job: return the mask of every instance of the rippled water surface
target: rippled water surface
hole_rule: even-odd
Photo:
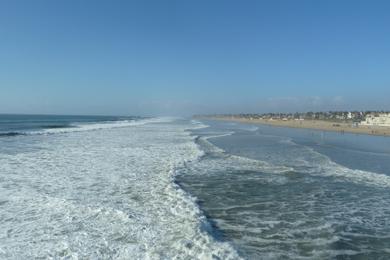
[[[193,131],[195,135],[199,135],[197,142],[206,153],[199,162],[187,164],[178,179],[181,186],[199,199],[199,203],[215,230],[215,235],[222,240],[233,243],[242,256],[249,259],[390,259],[390,143],[389,138],[368,136],[346,135],[313,131],[217,122],[205,122],[211,127]]]
[[[250,259],[390,259],[390,138],[330,133],[298,129],[290,129],[211,121],[200,122],[173,118],[41,118],[4,118],[0,119],[0,186],[0,259]]]
[[[131,121],[102,122],[83,124],[70,128],[47,128],[45,132],[31,132],[27,135],[11,136],[0,138],[0,259],[81,259],[151,259],[238,258],[237,253],[229,244],[217,241],[209,233],[209,225],[192,198],[182,191],[174,182],[175,169],[187,162],[198,159],[202,154],[187,130],[199,127],[195,122],[162,118]]]

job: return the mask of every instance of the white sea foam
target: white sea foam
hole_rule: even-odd
[[[276,174],[284,173],[294,170],[291,167],[279,166],[263,161],[248,158],[236,155],[232,155],[227,153],[222,149],[216,146],[209,141],[208,139],[225,136],[229,136],[235,132],[229,132],[227,133],[223,133],[211,135],[206,136],[199,138],[198,143],[202,146],[202,150],[207,154],[212,155],[207,161],[201,161],[191,164],[191,166],[187,165],[187,169],[184,169],[184,171],[188,171],[195,172],[199,175],[205,174],[206,175],[212,175],[215,173],[226,171],[235,171],[239,172],[252,171],[261,173],[265,173]],[[274,178],[269,178],[269,180],[276,181],[280,182],[284,177],[280,175],[278,176],[275,175]]]
[[[192,127],[190,128],[193,129],[200,129],[209,127],[209,126],[197,120],[191,120]]]
[[[383,187],[390,187],[390,175],[348,168],[333,161],[327,156],[316,151],[312,148],[307,146],[295,143],[291,138],[262,134],[260,134],[266,138],[272,138],[271,142],[275,143],[280,146],[271,151],[268,146],[263,150],[261,150],[261,144],[259,144],[259,149],[256,154],[256,156],[267,158],[267,163],[270,163],[275,166],[277,165],[284,166],[292,170],[303,173],[323,176],[334,177],[339,181],[347,181],[367,185],[373,185]]]
[[[337,177],[341,180],[345,180],[353,182],[362,184],[379,186],[384,187],[390,187],[390,176],[384,174],[348,168],[337,163],[333,161],[327,156],[320,153],[309,147],[297,144],[290,140],[284,144],[289,144],[296,147],[300,151],[296,153],[295,163],[296,162],[302,166],[306,166],[308,168],[306,170],[313,174],[320,174],[324,176],[328,176]]]
[[[214,145],[208,141],[209,139],[227,136],[234,134],[233,130],[232,132],[210,134],[202,138],[204,147],[211,152],[224,154],[232,160],[231,164],[226,160],[222,163],[226,165],[233,165],[239,161],[244,164],[246,169],[256,170],[271,173],[282,173],[294,171],[302,171],[306,173],[332,177],[336,177],[341,181],[347,181],[367,185],[373,185],[383,187],[390,187],[390,175],[348,168],[333,161],[327,156],[320,153],[309,147],[295,143],[291,138],[286,138],[278,136],[261,134],[263,136],[278,139],[277,143],[288,146],[288,148],[279,150],[277,154],[270,153],[271,159],[270,161],[255,159],[251,159],[243,156],[233,155],[227,155],[224,150]],[[241,164],[237,164],[237,169],[241,167]]]
[[[137,120],[128,120],[112,121],[96,123],[90,123],[74,124],[69,127],[59,128],[51,128],[45,129],[41,131],[34,131],[23,133],[28,135],[45,134],[57,134],[73,132],[77,132],[97,130],[117,128],[124,127],[138,126],[151,123],[162,123],[171,122],[176,119],[172,117],[158,117],[154,118],[150,118]]]
[[[304,145],[300,145],[285,137],[272,136],[256,139],[259,143],[247,145],[248,139],[244,138],[240,139],[240,134],[218,142],[232,150],[226,151],[212,144],[209,139],[223,134],[217,134],[219,129],[206,129],[205,133],[207,137],[198,138],[197,141],[207,154],[198,161],[187,163],[180,178],[181,185],[199,198],[202,206],[222,234],[227,236],[248,259],[314,259],[374,257],[386,253],[388,229],[387,221],[389,214],[388,196],[375,186],[388,187],[386,181],[389,176],[373,173],[353,170],[335,163],[327,157]],[[356,234],[363,237],[355,238]],[[246,138],[249,133],[244,133]]]
[[[252,126],[245,129],[246,130],[253,132],[257,131],[259,128],[260,127]]]
[[[65,133],[59,129],[38,137],[42,139],[39,150],[14,154],[0,153],[0,242],[0,259],[60,258],[75,259],[81,258],[104,259],[112,258],[119,259],[233,259],[240,258],[230,244],[219,242],[209,235],[207,222],[192,197],[181,190],[174,182],[175,169],[186,162],[196,160],[202,154],[186,129],[198,125],[178,124],[166,119],[155,119],[141,122],[127,122],[87,126],[83,126],[81,132],[70,128],[67,135],[57,135],[53,133]],[[19,141],[26,141],[25,146],[29,145],[27,138]]]

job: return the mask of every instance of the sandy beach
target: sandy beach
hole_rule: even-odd
[[[358,125],[360,126],[354,126],[350,123],[344,123],[327,121],[319,120],[286,120],[288,121],[280,120],[250,119],[246,118],[232,117],[224,117],[211,117],[210,119],[239,122],[255,124],[262,124],[282,127],[299,128],[311,129],[327,131],[331,131],[343,133],[348,133],[363,134],[383,136],[390,136],[390,127],[372,126]]]

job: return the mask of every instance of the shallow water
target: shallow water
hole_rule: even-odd
[[[187,129],[196,128],[200,125],[189,121],[166,119],[148,119],[148,120],[108,122],[83,125],[78,125],[77,129],[67,128],[60,131],[48,128],[48,132],[0,138],[0,259],[64,258],[69,259],[87,258],[92,259],[186,259],[200,258],[211,259],[215,257],[226,259],[238,257],[236,251],[227,243],[220,242],[210,236],[208,223],[200,211],[193,198],[184,193],[174,182],[175,169],[192,160],[197,160],[202,153],[195,144]]]
[[[34,118],[16,130],[24,134],[3,136],[0,141],[0,259],[13,259],[51,258],[58,259],[237,259],[241,258],[252,259],[388,259],[390,255],[390,149],[389,138],[331,133],[298,129],[290,129],[211,121],[200,122],[171,118],[120,118],[109,120],[86,118],[69,119],[63,127],[58,127],[58,119],[42,128],[30,127],[43,123]]]
[[[193,131],[193,135],[199,135],[198,144],[206,153],[199,162],[187,164],[178,178],[180,185],[187,191],[198,198],[200,206],[215,229],[215,235],[223,241],[231,242],[243,257],[250,259],[387,259],[390,255],[390,167],[389,138],[358,135],[345,135],[298,129],[291,129],[220,122],[206,121],[211,127]]]

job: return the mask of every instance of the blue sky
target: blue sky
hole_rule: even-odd
[[[4,0],[0,2],[0,113],[105,114],[130,114],[149,115],[172,114],[289,111],[352,109],[390,109],[390,1],[307,0],[229,1],[207,0],[181,1],[86,1],[60,0],[56,1]]]

